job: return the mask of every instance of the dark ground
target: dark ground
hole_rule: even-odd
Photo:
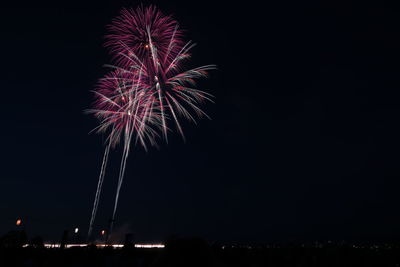
[[[178,239],[168,242],[164,249],[148,249],[126,248],[119,249],[105,248],[101,249],[93,247],[62,249],[49,249],[37,247],[17,248],[7,248],[3,247],[0,251],[0,266],[94,266],[98,267],[105,266],[147,266],[172,266],[176,267],[201,266],[222,266],[226,267],[247,266],[255,267],[262,266],[283,266],[311,267],[358,266],[362,267],[377,266],[399,266],[400,259],[399,246],[388,245],[370,246],[372,245],[326,244],[271,246],[257,246],[250,248],[246,246],[238,247],[215,245],[210,245],[200,239]]]

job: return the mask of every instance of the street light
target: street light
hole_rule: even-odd
[[[79,243],[80,239],[79,241],[79,236],[78,231],[79,233],[79,229],[77,226],[74,230],[74,239],[75,243]]]
[[[22,224],[22,220],[21,219],[17,219],[16,224],[16,226],[20,226]]]

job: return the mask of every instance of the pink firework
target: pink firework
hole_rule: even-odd
[[[97,90],[94,91],[96,98],[93,109],[88,112],[93,113],[101,121],[100,125],[95,129],[100,132],[105,132],[110,129],[110,133],[108,139],[111,145],[117,144],[122,137],[131,139],[132,135],[136,135],[136,141],[140,142],[142,146],[146,149],[146,139],[150,144],[155,145],[155,139],[158,135],[155,129],[160,126],[160,117],[157,105],[157,101],[155,99],[146,88],[142,88],[140,81],[140,74],[137,76],[133,73],[124,72],[119,70],[115,70],[106,75],[99,83]]]
[[[215,65],[208,65],[184,71],[183,61],[190,58],[190,50],[195,45],[190,42],[185,43],[182,38],[182,32],[178,27],[178,23],[169,16],[164,15],[154,7],[140,8],[133,10],[122,9],[121,15],[113,20],[113,24],[109,25],[110,34],[106,36],[107,40],[106,45],[114,55],[118,68],[130,73],[136,77],[138,72],[142,74],[140,82],[143,87],[154,96],[159,106],[164,136],[167,138],[167,124],[166,119],[169,115],[183,137],[183,131],[177,116],[182,116],[192,121],[196,121],[190,111],[194,111],[198,116],[208,116],[198,107],[205,99],[212,102],[210,94],[195,88],[195,79],[207,76],[207,70],[215,69]]]
[[[159,57],[171,62],[185,44],[182,38],[182,33],[178,26],[178,23],[169,16],[165,16],[155,7],[151,7],[146,8],[140,7],[136,9],[122,9],[120,16],[116,17],[108,27],[110,32],[106,37],[106,41],[105,46],[109,48],[112,55],[118,64],[127,67],[131,66],[131,58],[134,56],[143,61],[151,60],[151,49],[150,42],[156,47]]]
[[[100,81],[98,88],[94,91],[96,95],[95,107],[90,110],[100,120],[100,124],[96,129],[102,132],[108,131],[107,145],[100,174],[89,230],[89,237],[96,212],[110,147],[118,143],[121,138],[124,146],[113,213],[109,232],[111,233],[118,202],[119,194],[123,179],[132,136],[145,148],[148,140],[152,146],[156,144],[157,131],[159,128],[167,141],[168,121],[173,121],[180,134],[184,137],[183,130],[179,120],[179,116],[195,122],[194,114],[200,117],[207,116],[199,106],[205,101],[212,101],[210,94],[195,88],[197,78],[206,77],[209,70],[216,68],[213,64],[185,70],[184,61],[190,58],[190,51],[195,45],[191,42],[184,42],[182,32],[179,28],[177,23],[172,17],[163,15],[157,8],[151,6],[146,8],[140,7],[135,10],[123,9],[118,17],[108,27],[110,32],[107,36],[105,46],[109,48],[114,59],[115,65],[111,66],[114,70]]]
[[[100,121],[100,125],[94,129],[100,132],[110,132],[106,141],[106,146],[98,182],[88,233],[88,238],[90,237],[93,227],[94,220],[96,215],[106,168],[110,147],[115,146],[123,138],[123,152],[118,183],[116,202],[114,210],[113,217],[115,216],[116,206],[122,181],[131,141],[134,134],[137,143],[138,141],[146,150],[146,139],[151,145],[155,145],[155,139],[158,135],[154,128],[160,127],[160,118],[158,110],[152,95],[141,87],[140,80],[140,72],[137,77],[134,73],[129,73],[119,70],[115,70],[106,75],[99,83],[94,93],[96,98],[93,109],[87,111],[94,114]]]

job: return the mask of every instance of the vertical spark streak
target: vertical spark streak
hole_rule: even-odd
[[[128,132],[125,137],[125,141],[123,153],[121,162],[117,188],[116,194],[114,202],[114,206],[112,216],[110,223],[109,235],[111,236],[115,219],[116,211],[117,209],[120,192],[125,172],[126,163],[128,156],[130,147],[130,143],[132,135],[133,134]]]
[[[105,149],[100,173],[95,197],[93,205],[92,213],[90,221],[88,233],[87,237],[88,241],[90,237],[93,229],[93,226],[94,220],[96,216],[98,206],[103,183],[104,179],[105,171],[108,159],[109,152],[111,144],[111,140],[108,140],[108,143]]]
[[[158,80],[156,84],[156,89],[158,93],[159,102],[161,115],[162,123],[162,129],[166,143],[168,143],[167,130],[167,128],[165,118],[164,107],[163,103],[163,99],[161,95],[161,90]]]

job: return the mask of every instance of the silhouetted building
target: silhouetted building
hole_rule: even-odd
[[[128,233],[125,235],[124,246],[125,247],[130,248],[134,247],[134,234],[132,233]]]
[[[64,249],[68,241],[68,230],[64,230],[61,240],[60,247],[62,249]]]

